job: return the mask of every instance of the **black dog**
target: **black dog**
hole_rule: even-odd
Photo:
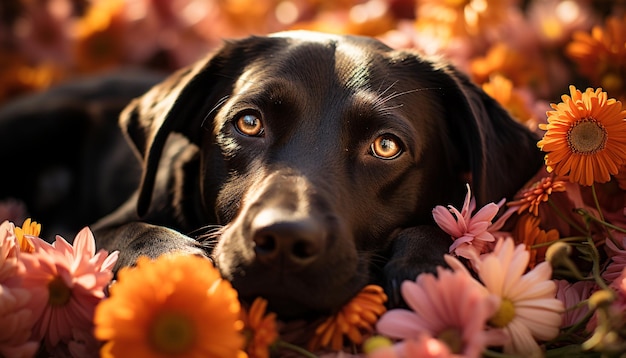
[[[93,226],[99,246],[121,252],[119,265],[131,265],[140,254],[155,257],[164,252],[208,253],[244,299],[262,295],[270,300],[270,309],[286,318],[332,312],[370,282],[382,283],[393,296],[400,281],[439,265],[452,240],[432,225],[431,211],[436,204],[460,204],[465,194],[465,183],[469,181],[480,205],[512,195],[540,168],[541,156],[535,145],[537,138],[516,122],[495,102],[451,66],[407,51],[395,51],[372,39],[301,32],[291,32],[228,42],[207,58],[177,72],[133,102],[121,114],[121,125],[144,164],[140,187],[131,200]]]

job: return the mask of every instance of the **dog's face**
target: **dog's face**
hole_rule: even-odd
[[[207,224],[216,223],[223,226],[213,256],[223,275],[230,280],[243,298],[266,297],[272,309],[287,318],[310,313],[326,313],[337,308],[375,278],[398,232],[404,228],[431,223],[431,209],[438,204],[458,203],[464,196],[466,182],[471,179],[480,201],[498,200],[521,186],[528,176],[506,160],[520,155],[520,148],[531,153],[535,140],[504,113],[497,105],[450,67],[425,59],[411,52],[394,51],[371,39],[295,32],[228,43],[208,59],[179,73],[131,105],[121,120],[146,163],[140,211],[147,209],[154,167],[169,132],[181,132],[199,147],[199,198],[189,199]],[[508,173],[504,183],[486,169]]]

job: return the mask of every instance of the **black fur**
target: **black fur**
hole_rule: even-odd
[[[470,180],[479,205],[513,195],[539,168],[543,159],[536,146],[536,138],[455,68],[409,51],[395,51],[370,38],[291,32],[227,42],[208,57],[174,74],[131,103],[121,115],[121,125],[144,167],[138,191],[125,205],[93,226],[99,246],[121,252],[119,265],[131,265],[139,255],[157,256],[165,252],[177,251],[209,255],[245,300],[259,295],[269,299],[270,309],[287,318],[332,312],[370,282],[383,284],[396,304],[398,283],[439,265],[451,241],[432,222],[431,211],[435,205],[461,204],[465,194],[465,183]],[[382,136],[388,145],[393,139],[403,152],[391,160],[374,156],[370,145]],[[264,129],[260,136],[246,136],[235,127],[238,119],[258,117]]]

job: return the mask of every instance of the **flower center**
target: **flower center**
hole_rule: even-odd
[[[500,306],[498,310],[495,314],[489,321],[489,323],[496,327],[501,328],[505,327],[514,319],[515,315],[515,308],[513,302],[506,298],[502,300]]]
[[[71,290],[65,283],[62,278],[57,276],[48,283],[49,301],[50,306],[61,306],[66,304],[69,300],[71,296]]]
[[[604,149],[607,139],[607,132],[604,126],[593,118],[586,118],[575,123],[567,132],[567,139],[569,147],[573,153],[586,154],[592,154]]]
[[[438,334],[436,338],[437,338],[445,343],[453,354],[461,354],[463,351],[463,342],[462,335],[459,329],[455,328],[447,328]]]
[[[187,317],[181,314],[175,313],[165,313],[157,316],[150,328],[149,335],[150,342],[155,349],[162,353],[169,354],[179,354],[188,351],[194,344],[196,335],[195,328],[192,321]]]

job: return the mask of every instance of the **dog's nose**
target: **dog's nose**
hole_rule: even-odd
[[[325,233],[321,224],[311,217],[298,217],[278,209],[265,209],[256,216],[252,223],[252,234],[255,245],[254,249],[257,259],[263,264],[288,268],[294,268],[303,267],[315,261],[324,249]]]

